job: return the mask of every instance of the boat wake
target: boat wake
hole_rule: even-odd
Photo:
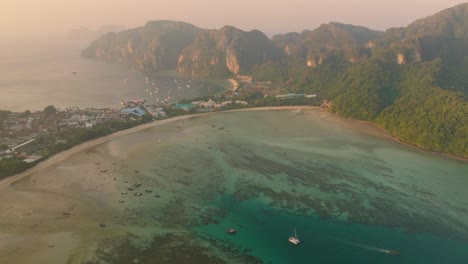
[[[360,243],[349,241],[341,239],[336,239],[335,237],[334,241],[335,240],[342,243],[356,247],[373,251],[383,253],[390,254],[391,252],[390,250],[376,247]]]

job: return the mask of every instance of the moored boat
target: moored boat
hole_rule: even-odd
[[[299,241],[296,231],[296,228],[294,228],[294,234],[289,237],[288,240],[290,242],[295,245],[299,244],[300,243],[300,239]]]

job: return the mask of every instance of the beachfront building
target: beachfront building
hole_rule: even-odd
[[[307,98],[316,98],[317,96],[317,94],[304,94],[288,93],[289,94],[284,94],[276,95],[276,98],[283,99],[290,99]]]
[[[289,93],[287,94],[276,95],[276,98],[283,99],[291,99],[304,98],[307,96],[304,94]]]
[[[196,106],[196,105],[192,103],[186,104],[181,103],[177,103],[174,107],[173,105],[173,109],[181,109],[187,111],[189,111]]]
[[[121,112],[128,114],[134,115],[140,117],[146,114],[144,111],[137,107],[133,108],[126,108],[121,110]]]
[[[148,105],[144,107],[148,113],[155,118],[162,118],[166,117],[166,114],[162,107],[156,107],[149,105]]]
[[[234,101],[235,104],[239,104],[244,106],[249,104],[247,103],[249,102],[239,100]]]
[[[43,157],[42,156],[36,155],[30,155],[32,156],[28,156],[26,159],[22,160],[27,163],[31,163],[39,160]]]
[[[210,99],[207,101],[195,101],[190,104],[192,107],[205,108],[210,108],[208,109],[217,108],[224,108],[228,107],[233,104],[245,105],[249,104],[245,101],[238,100],[234,101],[224,101],[220,103],[218,103]]]

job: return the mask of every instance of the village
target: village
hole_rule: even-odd
[[[318,99],[316,94],[302,94],[290,93],[280,94],[278,89],[271,89],[271,82],[252,82],[250,78],[239,76],[233,83],[234,89],[217,97],[207,96],[195,99],[181,100],[177,103],[171,103],[166,100],[149,102],[143,99],[135,99],[121,102],[121,108],[84,108],[74,107],[62,109],[50,105],[39,111],[12,112],[0,109],[0,163],[21,162],[20,166],[18,165],[5,175],[19,172],[56,153],[91,139],[95,138],[151,121],[168,118],[173,116],[194,113],[218,111],[249,107],[286,105],[295,104],[310,104],[317,105]],[[326,100],[322,105],[327,104]],[[24,169],[17,169],[18,166]]]
[[[40,160],[43,156],[44,152],[43,148],[47,147],[47,144],[38,144],[38,138],[49,138],[58,137],[52,142],[61,143],[60,134],[79,129],[91,129],[96,126],[103,125],[111,121],[124,123],[128,121],[136,120],[145,115],[151,116],[151,120],[164,119],[167,115],[164,109],[181,109],[188,110],[193,107],[200,109],[199,112],[210,111],[228,106],[231,104],[248,105],[246,101],[226,101],[221,103],[217,103],[210,99],[206,101],[197,101],[190,104],[178,104],[171,106],[164,104],[146,104],[147,101],[140,99],[121,101],[122,108],[118,109],[106,108],[89,108],[81,109],[77,107],[69,108],[64,110],[58,109],[52,106],[48,106],[42,111],[9,112],[3,111],[3,118],[0,118],[0,160],[7,158],[19,158],[25,162],[30,163]]]

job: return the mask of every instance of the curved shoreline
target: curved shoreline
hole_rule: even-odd
[[[149,128],[154,127],[175,121],[186,119],[194,115],[185,115],[162,120],[154,121],[149,123],[140,125],[135,127],[120,131],[114,133],[106,136],[91,140],[75,146],[69,149],[56,154],[49,158],[39,163],[35,166],[23,172],[6,178],[0,181],[0,188],[4,188],[4,187],[17,181],[25,177],[35,173],[65,159],[70,157],[80,152],[93,147],[107,142],[115,138],[127,135]]]
[[[262,107],[246,108],[222,111],[183,115],[162,120],[158,120],[114,133],[109,135],[88,141],[56,154],[46,160],[41,162],[35,166],[21,173],[5,178],[0,181],[0,189],[5,187],[21,179],[51,166],[56,163],[64,160],[82,151],[107,142],[115,138],[124,136],[146,129],[155,127],[176,121],[188,119],[194,117],[202,116],[224,112],[262,111],[281,110],[293,110],[299,108],[306,110],[319,110],[323,108],[316,106],[275,106],[271,107]],[[461,161],[468,162],[468,158],[453,155],[445,153],[428,150],[402,141],[390,134],[384,129],[371,122],[344,118],[346,120],[352,120],[371,125],[386,134],[388,138],[400,144],[429,153],[448,158],[455,159]],[[341,118],[338,114],[336,116]]]
[[[10,176],[0,181],[0,189],[5,187],[21,179],[51,166],[56,163],[64,160],[82,151],[107,142],[115,138],[127,135],[146,129],[155,127],[176,121],[187,119],[197,116],[201,116],[219,113],[222,111],[213,112],[194,114],[183,115],[162,120],[158,120],[120,131],[114,133],[109,135],[88,141],[56,154],[45,160],[39,163],[33,167],[21,173]],[[268,107],[246,108],[223,111],[221,112],[255,111],[270,110],[280,110],[297,109],[297,106],[281,106],[277,107]],[[309,109],[318,109],[319,107],[308,106],[300,108]]]
[[[468,157],[454,155],[443,152],[436,151],[424,148],[401,140],[389,134],[392,140],[393,140],[400,144],[405,145],[411,148],[426,152],[431,154],[443,157],[457,160],[461,161],[468,162]],[[382,129],[388,133],[385,129],[378,127],[380,126],[374,125],[377,127],[381,129]]]
[[[393,141],[411,148],[414,149],[428,153],[442,157],[456,160],[466,162],[468,162],[468,156],[459,156],[443,152],[437,151],[432,150],[412,144],[404,141],[396,137],[391,134],[385,129],[377,124],[369,121],[365,121],[356,119],[349,119],[371,125],[385,133],[388,137],[390,139]],[[346,118],[344,119],[348,119],[350,118]]]

